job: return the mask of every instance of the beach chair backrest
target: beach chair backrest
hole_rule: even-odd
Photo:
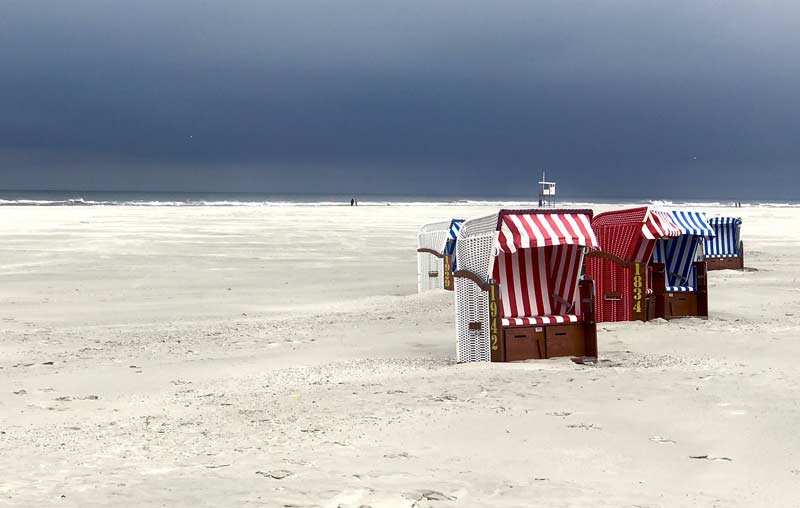
[[[706,238],[704,244],[704,253],[706,258],[737,257],[740,255],[740,241],[741,237],[740,232],[742,222],[741,218],[729,217],[711,217],[709,222],[717,235],[713,238]]]
[[[505,318],[556,315],[575,313],[578,300],[577,291],[584,254],[582,246],[572,245],[559,245],[528,249],[521,249],[514,253],[500,252],[497,257],[492,278],[499,282],[502,302],[502,314]]]
[[[700,248],[702,237],[691,235],[683,235],[679,237],[657,242],[653,254],[653,261],[657,263],[664,263],[666,271],[667,286],[674,287],[681,287],[685,286],[697,288],[696,274],[694,270],[694,262],[700,258]]]
[[[496,254],[492,277],[500,283],[503,317],[528,317],[577,313],[578,299],[577,291],[585,248],[597,249],[599,245],[590,224],[592,213],[587,210],[565,210],[549,212],[526,210],[504,210],[499,214],[497,242],[495,246]]]
[[[591,223],[600,243],[601,251],[616,258],[592,257],[587,258],[587,275],[594,280],[597,293],[596,319],[600,322],[615,321],[626,321],[634,319],[634,310],[641,317],[643,301],[642,296],[652,292],[652,272],[647,265],[650,261],[656,246],[661,240],[682,236],[682,230],[672,221],[670,212],[644,207],[609,211],[597,215]],[[637,288],[633,287],[633,279],[637,273],[641,274]],[[635,292],[639,291],[637,299]]]
[[[704,213],[695,211],[679,210],[672,210],[670,214],[671,221],[681,229],[681,235],[677,237],[659,240],[656,244],[651,260],[656,263],[664,263],[666,271],[666,287],[685,288],[697,288],[696,272],[694,268],[694,262],[702,259],[702,247],[704,239],[714,237],[715,233]]]

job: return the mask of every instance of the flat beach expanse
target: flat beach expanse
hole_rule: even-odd
[[[747,272],[710,272],[710,318],[598,325],[600,362],[589,367],[558,359],[512,364],[456,364],[453,295],[442,290],[416,295],[416,231],[422,223],[492,213],[497,207],[416,205],[340,207],[1,207],[0,218],[0,506],[114,506],[423,507],[427,506],[798,507],[800,495],[800,208],[705,209],[743,216]]]

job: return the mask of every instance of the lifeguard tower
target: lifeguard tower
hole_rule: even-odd
[[[546,181],[545,171],[542,173],[542,179],[539,183],[540,187],[539,196],[539,207],[554,207],[556,203],[556,183]]]

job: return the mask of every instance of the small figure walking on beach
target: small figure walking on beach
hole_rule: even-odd
[[[352,198],[351,197],[350,206],[354,206],[355,202],[355,200],[356,199]]]

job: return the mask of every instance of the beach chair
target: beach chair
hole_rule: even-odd
[[[417,238],[418,276],[418,292],[434,289],[444,289],[452,291],[454,287],[452,275],[455,266],[454,259],[455,247],[458,233],[463,223],[463,219],[453,219],[449,221],[439,222],[425,225],[419,230]]]
[[[708,317],[706,264],[702,257],[702,244],[704,239],[714,235],[705,215],[694,211],[663,211],[642,207],[599,214],[593,221],[592,225],[600,241],[601,251],[589,254],[587,261],[587,275],[596,280],[599,294],[596,309],[597,322],[639,320],[643,321],[656,318]]]
[[[586,259],[586,274],[594,280],[597,292],[595,314],[596,322],[612,322],[638,320],[644,321],[656,317],[656,302],[652,280],[652,269],[649,265],[654,250],[658,241],[681,236],[681,229],[672,220],[670,213],[645,207],[602,212],[592,219],[592,226],[600,245],[600,250],[588,253]]]
[[[657,241],[651,261],[655,304],[655,316],[667,319],[681,317],[708,317],[707,264],[703,256],[703,244],[705,239],[714,237],[715,233],[704,213],[695,211],[681,210],[673,210],[670,217],[682,232],[680,236]]]
[[[744,269],[744,249],[740,234],[742,219],[734,217],[713,217],[708,220],[716,235],[714,238],[706,238],[704,244],[704,254],[708,270],[739,269]]]
[[[457,269],[454,274],[456,303],[457,355],[458,362],[492,361],[497,362],[567,356],[597,356],[596,328],[594,318],[594,286],[590,279],[580,280],[585,250],[599,248],[591,226],[592,210],[502,210],[498,213],[464,222],[456,246]]]

